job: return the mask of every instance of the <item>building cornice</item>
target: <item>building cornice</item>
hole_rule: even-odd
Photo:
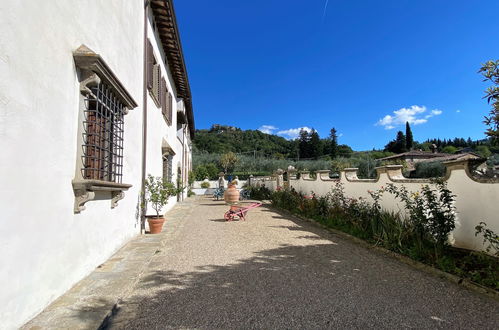
[[[176,88],[177,96],[183,99],[186,108],[186,112],[190,134],[192,139],[194,136],[195,126],[192,105],[192,100],[189,82],[183,54],[181,42],[173,4],[173,0],[151,0],[150,4],[158,32],[167,60],[168,66],[172,74]]]

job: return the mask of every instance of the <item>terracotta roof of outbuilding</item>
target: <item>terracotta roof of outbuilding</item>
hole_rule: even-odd
[[[177,23],[173,4],[173,0],[151,0],[150,4],[161,41],[164,50],[167,58],[168,65],[173,76],[178,96],[184,100],[191,138],[194,137],[195,126],[192,105],[192,100],[189,82],[183,54],[181,42]]]
[[[386,157],[378,159],[381,160],[388,160],[393,159],[410,157],[419,156],[424,156],[428,158],[444,157],[452,154],[442,153],[435,153],[423,151],[408,151],[410,152],[406,152]]]
[[[470,152],[466,152],[468,153],[454,154],[450,154],[446,156],[432,158],[427,160],[427,162],[437,162],[435,161],[441,162],[454,160],[463,159],[482,160],[486,160],[486,159],[477,154]]]

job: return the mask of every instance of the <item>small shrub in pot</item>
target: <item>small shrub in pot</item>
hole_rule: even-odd
[[[148,221],[151,234],[155,234],[161,232],[165,219],[160,213],[164,206],[166,206],[170,197],[175,195],[180,191],[172,183],[166,182],[163,178],[159,177],[154,177],[149,174],[147,179],[145,183],[145,197],[144,199],[146,203],[149,203],[156,212],[156,216],[147,216]]]

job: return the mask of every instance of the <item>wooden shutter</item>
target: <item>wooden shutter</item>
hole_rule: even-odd
[[[161,71],[160,66],[159,64],[155,64],[153,68],[153,81],[152,94],[153,98],[155,101],[157,106],[160,107],[161,101],[160,97],[161,83]]]
[[[168,92],[165,79],[163,77],[161,80],[161,93],[160,97],[161,101],[161,108],[163,116],[166,120],[167,114],[167,96]]]
[[[153,86],[153,71],[155,62],[152,45],[148,39],[147,46],[147,52],[146,56],[147,62],[146,66],[147,86],[148,90],[152,90]]]
[[[172,115],[173,113],[173,98],[171,93],[168,93],[168,120],[171,125],[173,121]]]

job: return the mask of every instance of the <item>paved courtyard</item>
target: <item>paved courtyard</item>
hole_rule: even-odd
[[[204,196],[185,202],[180,213],[174,210],[163,235],[169,235],[166,243],[152,258],[129,296],[122,301],[106,326],[114,329],[195,328],[419,328],[497,329],[499,322],[499,304],[493,300],[417,270],[390,257],[365,248],[307,222],[290,218],[265,207],[260,207],[249,214],[248,221],[224,222],[222,216],[228,207],[222,202],[216,202]]]

